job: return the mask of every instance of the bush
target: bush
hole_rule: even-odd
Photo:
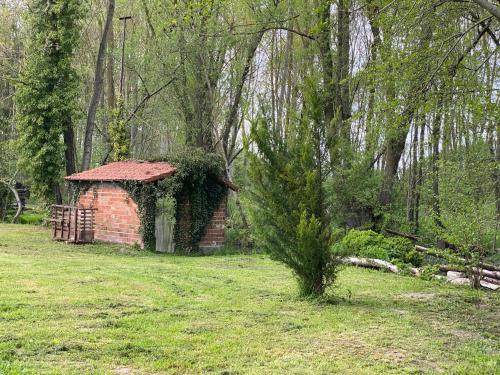
[[[247,249],[251,248],[253,244],[251,236],[250,229],[230,227],[225,229],[225,244],[229,247],[234,248]]]
[[[361,231],[362,230],[351,229],[342,240],[336,250],[346,254],[351,254],[357,256],[368,258],[374,258],[386,260],[389,260],[389,255],[384,236],[371,230]]]
[[[387,250],[381,246],[377,245],[378,246],[369,246],[361,250],[358,255],[364,258],[368,258],[379,259],[389,261],[390,259]]]
[[[440,271],[439,270],[439,265],[430,265],[423,267],[420,277],[425,280],[432,280],[436,278],[434,276],[438,275]]]
[[[353,255],[366,258],[374,258],[399,263],[411,264],[418,267],[422,264],[423,259],[423,255],[416,251],[412,242],[405,238],[393,237],[386,237],[371,230],[364,231],[354,229],[349,231],[339,244],[334,248],[334,252]]]
[[[422,264],[425,256],[414,249],[413,249],[411,250],[405,254],[404,261],[413,265],[416,267],[420,267]]]
[[[423,259],[423,255],[416,251],[413,243],[409,240],[405,238],[397,237],[391,237],[385,238],[386,246],[388,247],[389,257],[392,260],[396,259],[404,262],[405,263],[409,263],[417,267],[421,266]]]
[[[45,219],[46,215],[38,213],[23,213],[18,217],[17,222],[21,224],[28,224],[37,225],[42,224],[44,219]]]

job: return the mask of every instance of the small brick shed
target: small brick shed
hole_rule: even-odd
[[[89,187],[80,194],[76,203],[78,207],[95,209],[95,219],[94,236],[96,240],[134,245],[145,246],[140,231],[141,224],[137,204],[125,189],[121,186],[119,182],[134,181],[149,184],[153,184],[174,174],[177,168],[167,162],[153,162],[133,160],[115,162],[90,170],[64,177],[67,181],[76,182],[86,182]],[[223,245],[224,241],[224,229],[226,217],[226,201],[225,198],[213,213],[211,221],[207,227],[206,231],[198,246],[204,251],[209,251]],[[188,210],[184,210],[185,214],[180,218],[181,222],[190,221]]]

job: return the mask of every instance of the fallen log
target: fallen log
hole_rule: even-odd
[[[428,252],[430,249],[423,246],[417,245],[415,245],[415,249],[418,251],[424,252]]]
[[[498,279],[487,277],[483,277],[483,280],[490,283],[498,285],[500,285],[500,280]]]
[[[500,280],[500,272],[498,271],[492,271],[480,268],[474,267],[471,270],[474,275],[477,275],[489,277],[495,279]],[[463,272],[465,268],[451,265],[440,265],[439,267],[440,271],[446,272],[450,271],[454,271]]]
[[[500,280],[500,272],[498,271],[492,271],[482,268],[478,268],[474,267],[473,270],[474,274],[476,274]]]
[[[418,236],[410,233],[399,232],[391,229],[384,229],[384,231],[390,234],[391,234],[403,237],[411,240],[415,242],[420,241],[421,237]],[[436,247],[440,249],[448,249],[457,250],[457,246],[447,241],[442,239],[438,239],[436,243]]]
[[[350,257],[342,258],[342,263],[360,267],[381,270],[386,270],[393,273],[400,273],[400,269],[395,265],[387,261],[377,259]],[[471,285],[471,279],[467,278],[462,269],[447,265],[440,265],[439,267],[440,271],[448,272],[447,282],[458,285]],[[480,274],[478,268],[473,268],[473,272],[477,275],[483,276],[480,281],[480,285],[485,288],[490,289],[495,291],[500,289],[500,279],[489,277],[484,274],[485,269],[480,271],[484,272]],[[417,268],[410,268],[411,273],[416,276],[420,276],[421,271]]]
[[[343,263],[366,268],[379,269],[384,269],[394,273],[399,273],[399,268],[390,262],[378,259],[372,259],[352,257],[347,257],[342,260]]]
[[[479,264],[478,262],[478,266],[482,269],[495,272],[500,272],[500,266],[497,266],[492,264],[480,262]],[[415,245],[415,250],[419,251],[420,252],[425,252],[430,254],[433,255],[439,256],[439,254],[432,249],[419,245]],[[466,260],[465,259],[460,257],[456,257],[457,260],[464,262],[466,262]]]
[[[353,257],[347,257],[343,259],[343,263],[366,268],[377,269],[384,269],[394,273],[399,273],[400,271],[398,267],[390,262],[378,259],[361,258]],[[496,271],[492,271],[474,267],[471,269],[473,274],[489,278],[488,282],[493,283],[498,282],[500,286],[500,272]],[[459,266],[447,265],[440,265],[439,270],[443,272],[464,272],[464,268]],[[410,270],[412,274],[417,276],[421,274],[419,268],[411,268]]]
[[[496,271],[500,272],[500,266],[498,266],[486,263],[481,263],[477,264],[482,268],[491,271]]]
[[[500,289],[500,285],[489,282],[488,282],[485,280],[480,280],[480,285],[485,288],[495,291],[499,289]]]

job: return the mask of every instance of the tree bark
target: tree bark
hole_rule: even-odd
[[[496,143],[495,147],[494,158],[496,166],[494,169],[495,199],[496,203],[495,232],[493,242],[493,251],[497,250],[497,240],[498,240],[497,236],[500,223],[500,126],[496,123],[495,129]]]
[[[423,183],[423,167],[424,155],[425,133],[425,115],[419,115],[418,118],[417,123],[420,124],[419,144],[418,161],[418,171],[416,184],[414,217],[415,233],[419,233],[420,221],[420,195],[421,187]]]
[[[418,154],[417,150],[418,146],[418,138],[419,122],[415,120],[414,125],[412,140],[412,149],[411,164],[409,172],[410,178],[409,182],[408,195],[408,222],[412,225],[414,232],[416,227],[415,222],[416,200],[417,190],[418,168]]]
[[[320,31],[317,39],[319,50],[320,63],[322,68],[323,84],[323,109],[325,125],[328,132],[328,143],[331,149],[336,140],[335,126],[332,122],[334,115],[335,87],[333,64],[333,55],[331,43],[331,18],[330,14],[331,4],[331,0],[323,0],[316,4],[320,8],[319,17]]]
[[[66,175],[70,175],[76,173],[76,151],[74,130],[72,125],[73,124],[69,123],[65,125],[63,133],[63,138],[65,146],[65,163]]]
[[[442,113],[443,97],[440,93],[437,105],[435,116],[433,120],[431,132],[432,140],[432,156],[431,160],[432,168],[432,209],[434,222],[439,228],[444,228],[441,220],[441,216],[439,198],[439,163],[440,155],[439,146],[441,135],[441,125]]]
[[[336,123],[336,132],[344,142],[350,143],[350,128],[347,122],[351,118],[350,91],[348,79],[349,75],[350,49],[350,0],[339,0],[337,7],[337,53],[336,76]]]
[[[474,2],[482,8],[489,12],[491,14],[495,17],[500,20],[500,7],[493,4],[487,0],[471,0]]]
[[[237,84],[236,89],[224,127],[222,137],[223,150],[227,161],[233,160],[232,155],[234,151],[234,142],[230,142],[231,131],[236,131],[238,120],[238,111],[241,101],[244,85],[246,81],[257,49],[265,31],[261,31],[252,38],[248,47],[244,66],[241,75]]]
[[[384,269],[394,273],[399,273],[399,270],[397,266],[389,262],[383,260],[377,259],[360,258],[354,257],[349,257],[341,259],[343,263],[366,268],[380,269]]]
[[[116,96],[115,92],[114,71],[114,60],[112,52],[114,48],[114,33],[113,24],[111,21],[110,27],[108,32],[107,63],[106,75],[107,85],[107,103],[108,109],[112,109],[116,108]]]
[[[393,188],[398,169],[398,165],[404,150],[407,136],[417,108],[419,99],[415,97],[415,92],[422,97],[428,91],[428,87],[422,88],[421,84],[426,73],[424,66],[427,61],[423,61],[415,66],[415,82],[406,94],[406,105],[401,117],[402,119],[396,124],[396,128],[386,138],[386,147],[384,177],[379,197],[379,202],[383,207],[388,205],[392,202]],[[418,51],[425,51],[429,44],[432,37],[432,30],[429,24],[425,24],[422,26],[420,39],[418,43]]]
[[[366,129],[366,144],[367,160],[373,160],[376,146],[376,130],[373,123],[376,89],[374,80],[370,74],[368,78],[368,101],[367,106]],[[370,56],[369,67],[375,64],[378,56],[378,50],[381,43],[381,37],[380,28],[376,19],[379,10],[378,6],[372,4],[371,0],[368,4],[368,19],[370,24],[370,28],[373,36],[373,41],[370,47]]]
[[[106,48],[108,39],[108,35],[111,27],[115,6],[115,0],[108,0],[108,6],[105,24],[99,47],[95,70],[95,74],[93,92],[88,110],[83,150],[82,167],[82,171],[88,170],[90,166],[92,151],[93,132],[95,121],[95,117],[100,96],[103,89],[104,73],[104,62],[106,54]]]

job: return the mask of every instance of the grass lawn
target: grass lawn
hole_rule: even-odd
[[[67,374],[180,374],[189,373],[240,374],[356,374],[423,373],[500,374],[500,293],[477,291],[418,279],[362,269],[346,268],[339,275],[338,286],[328,292],[335,297],[326,302],[310,302],[298,299],[294,277],[287,269],[262,255],[236,256],[187,257],[152,254],[129,247],[105,244],[78,246],[50,241],[50,231],[39,227],[22,225],[0,225],[0,374],[34,373]]]

